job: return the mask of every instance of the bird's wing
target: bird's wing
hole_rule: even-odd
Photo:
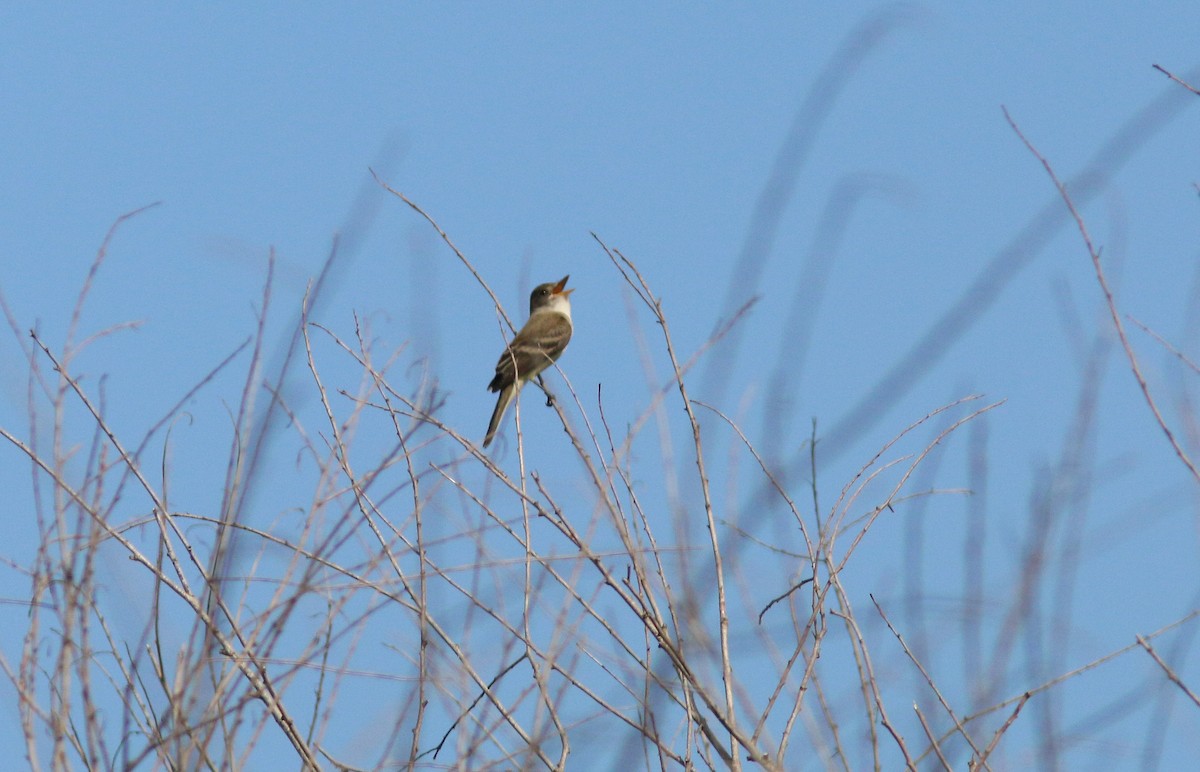
[[[495,392],[514,382],[519,374],[522,379],[527,380],[535,376],[557,359],[565,349],[572,335],[572,325],[570,319],[562,314],[555,313],[538,315],[527,323],[508,346],[497,362],[494,376],[488,387],[490,391]]]

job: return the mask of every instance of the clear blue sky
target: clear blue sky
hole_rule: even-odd
[[[1075,2],[937,3],[896,7],[874,3],[636,4],[271,4],[198,8],[146,3],[0,10],[0,181],[0,288],[22,330],[37,326],[58,346],[89,263],[117,215],[161,201],[120,228],[82,320],[85,332],[136,319],[141,326],[95,344],[75,367],[106,380],[115,427],[139,435],[252,331],[270,249],[278,256],[271,333],[282,335],[338,232],[349,241],[318,320],[348,336],[357,312],[386,349],[411,342],[407,360],[427,355],[448,398],[445,420],[480,439],[492,406],[484,390],[503,339],[487,297],[423,221],[370,181],[369,167],[432,214],[519,319],[531,285],[570,273],[577,333],[561,365],[592,413],[602,383],[610,422],[619,427],[639,414],[646,393],[620,281],[590,232],[635,260],[661,299],[684,357],[705,340],[733,298],[760,297],[736,346],[713,351],[714,366],[734,373],[722,390],[706,362],[695,371],[696,397],[717,399],[758,438],[772,424],[780,458],[793,459],[811,426],[836,428],[1055,196],[1047,176],[1002,117],[1002,105],[1065,180],[1078,173],[1133,116],[1166,94],[1176,95],[1082,211],[1110,269],[1120,307],[1196,358],[1197,245],[1200,102],[1151,67],[1196,75],[1200,3]],[[971,391],[1008,402],[989,416],[988,580],[996,598],[1007,598],[1046,467],[1058,463],[1077,406],[1085,348],[1107,324],[1091,265],[1076,232],[1060,218],[970,324],[949,337],[911,385],[875,396],[879,413],[847,437],[823,470],[827,501],[882,442],[935,407]],[[1099,379],[1092,490],[1077,531],[1053,533],[1054,542],[1081,544],[1065,667],[1077,667],[1183,615],[1196,603],[1196,487],[1155,426],[1122,357],[1113,354]],[[878,16],[890,22],[821,114],[759,271],[738,272],[739,256],[755,236],[755,208],[803,102],[854,27]],[[763,420],[772,369],[797,347],[782,335],[812,243],[830,221],[829,200],[849,184],[863,196],[834,206],[848,217],[811,320],[811,333],[789,413]],[[177,434],[176,488],[183,507],[211,507],[242,373],[231,373],[190,406],[197,420]],[[900,605],[904,521],[898,516],[871,544],[871,565],[855,578],[861,612],[871,591]],[[14,335],[0,335],[0,426],[27,432],[25,367]],[[1131,721],[1072,751],[1074,761],[1137,768],[1148,723]],[[1132,327],[1133,342],[1176,427],[1178,395],[1197,386],[1150,337]],[[1138,678],[1162,679],[1149,662],[1136,662],[1110,681],[1099,675],[1064,693],[1069,727]],[[929,553],[961,553],[962,503],[929,512]],[[1180,704],[1167,733],[1164,768],[1196,751],[1200,714]],[[4,556],[22,563],[33,533],[25,512],[11,504],[4,517],[15,535]],[[0,449],[0,488],[27,490],[28,465],[11,449]],[[937,487],[962,487],[965,443],[950,448]],[[558,441],[558,429],[526,418],[528,437]],[[14,574],[3,596],[20,599],[27,589]],[[1200,670],[1186,659],[1176,664],[1199,687]],[[17,727],[0,721],[0,747]],[[0,639],[8,658],[20,642]]]

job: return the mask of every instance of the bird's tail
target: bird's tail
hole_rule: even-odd
[[[508,408],[516,394],[517,389],[515,384],[511,384],[501,389],[496,405],[489,423],[488,430],[482,445],[485,449],[490,444]]]

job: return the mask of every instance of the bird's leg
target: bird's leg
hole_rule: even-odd
[[[542,375],[539,374],[536,378],[536,382],[539,388],[542,390],[546,397],[546,407],[554,407],[555,396],[550,392],[543,379]]]

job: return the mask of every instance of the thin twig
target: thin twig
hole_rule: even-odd
[[[1174,74],[1157,64],[1153,64],[1152,67],[1167,76],[1172,80],[1185,88],[1194,94],[1200,96],[1200,90],[1199,90]]]
[[[1162,669],[1170,681],[1180,688],[1189,699],[1198,707],[1200,707],[1200,697],[1187,686],[1175,672],[1157,653],[1147,640],[1139,634],[1136,638],[1137,642],[1154,660]]]
[[[947,714],[954,723],[960,735],[965,739],[978,758],[982,754],[963,724],[928,672],[909,647],[901,634],[894,626],[873,594],[870,594],[870,598],[880,616],[888,628],[897,639],[906,655],[922,675]],[[933,744],[936,753],[941,756],[936,740]]]
[[[1131,370],[1156,421],[1177,455],[1198,482],[1200,482],[1200,471],[1186,453],[1163,417],[1152,395],[1127,336],[1110,287],[1103,269],[1099,251],[1095,248],[1085,223],[1064,185],[1059,179],[1048,161],[1022,132],[1005,108],[1004,115],[1008,123],[1030,152],[1044,168],[1061,197],[1076,224],[1092,262],[1097,280],[1105,298],[1106,304],[1122,347],[1129,361]]]
[[[995,732],[991,740],[977,760],[972,760],[969,768],[973,770],[977,768],[978,764],[985,764],[1003,736],[1013,724],[1024,706],[1032,696],[1026,692],[1017,702],[1013,710],[1006,720]]]

